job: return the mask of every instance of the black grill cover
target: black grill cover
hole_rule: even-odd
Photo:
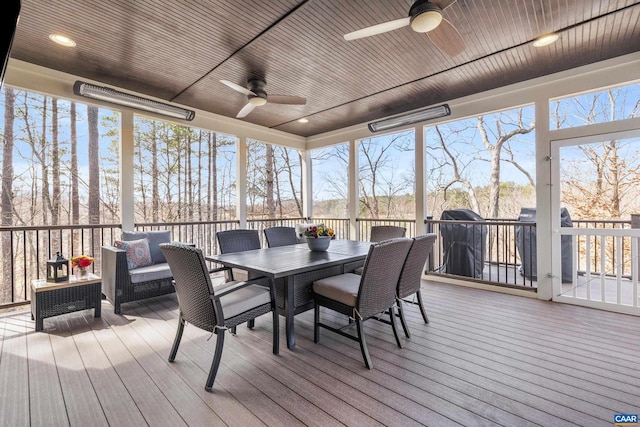
[[[516,226],[516,244],[522,262],[521,273],[527,278],[533,280],[537,280],[537,242],[536,227],[532,227]],[[573,259],[572,236],[561,236],[561,260],[562,282],[567,283],[572,282],[573,268]],[[536,208],[522,208],[518,220],[520,222],[536,222]],[[566,208],[561,208],[561,227],[572,227],[572,221],[569,213]]]
[[[475,278],[481,278],[483,273],[487,234],[487,226],[483,224],[453,224],[440,223],[440,231],[443,247],[446,273]],[[469,209],[443,210],[440,220],[471,221],[484,221],[484,218]]]

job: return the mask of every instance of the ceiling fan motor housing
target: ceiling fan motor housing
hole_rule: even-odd
[[[421,33],[425,33],[433,30],[439,26],[442,20],[442,16],[441,9],[436,5],[426,0],[416,0],[410,8],[409,13],[411,28],[415,31]]]
[[[248,101],[256,106],[261,106],[267,104],[267,94],[264,88],[266,84],[265,80],[249,79],[247,85],[248,89],[256,95],[248,95]]]

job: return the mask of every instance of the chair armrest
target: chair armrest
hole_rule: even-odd
[[[102,246],[101,251],[101,276],[103,281],[115,282],[116,281],[118,269],[122,269],[124,267],[128,271],[126,261],[126,251],[112,246]],[[124,266],[122,262],[122,261],[124,261]]]
[[[215,294],[214,298],[217,299],[221,297],[229,294],[243,288],[253,285],[258,284],[263,286],[267,286],[264,282],[268,282],[268,285],[271,289],[273,286],[273,281],[263,276],[255,278],[253,278],[247,281],[242,282],[238,282],[238,283],[225,289],[221,292]]]
[[[219,272],[232,270],[231,269],[230,267],[218,267],[220,268],[216,268],[210,269],[208,270],[209,274]]]
[[[131,288],[131,284],[129,272],[127,264],[126,251],[112,246],[102,246],[101,251],[101,268],[102,292],[107,298],[116,308],[119,313],[119,301],[125,291]]]
[[[196,247],[195,243],[187,242],[172,241],[169,243],[174,244],[178,244],[187,246]]]

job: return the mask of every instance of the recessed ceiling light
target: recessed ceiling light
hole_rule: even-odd
[[[49,37],[52,41],[60,45],[68,47],[74,47],[76,46],[76,42],[68,37],[58,34],[50,34]]]
[[[534,40],[533,45],[535,47],[541,47],[549,45],[555,42],[559,39],[559,35],[554,33],[552,33],[541,36]]]
[[[310,121],[306,118],[301,118],[297,120],[299,123],[307,123]]]

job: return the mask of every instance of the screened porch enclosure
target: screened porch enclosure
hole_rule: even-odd
[[[610,244],[605,265],[598,245],[588,243],[593,231],[575,233],[573,286],[553,287],[554,267],[550,251],[543,249],[551,246],[553,214],[562,204],[549,196],[551,142],[557,138],[601,133],[601,129],[624,132],[638,128],[637,111],[633,109],[597,123],[561,121],[575,92],[611,93],[632,88],[624,96],[632,100],[638,97],[638,85],[627,79],[636,72],[637,54],[624,58],[492,91],[491,108],[482,102],[483,96],[451,101],[453,115],[435,123],[424,123],[378,137],[359,127],[306,138],[202,114],[188,127],[126,109],[118,110],[83,105],[61,92],[40,95],[28,89],[52,80],[71,81],[73,76],[43,71],[29,64],[17,63],[7,82],[19,105],[32,107],[34,114],[15,117],[22,128],[42,126],[42,134],[31,141],[19,133],[15,145],[35,150],[42,139],[56,138],[64,156],[71,155],[68,167],[64,158],[58,174],[59,192],[48,190],[58,225],[2,227],[1,231],[4,244],[3,303],[28,302],[27,284],[34,278],[42,277],[45,261],[60,249],[69,256],[79,252],[97,254],[101,246],[117,240],[122,230],[170,229],[174,240],[191,241],[209,253],[216,253],[215,232],[231,228],[263,229],[274,225],[293,225],[303,222],[322,222],[335,229],[339,238],[368,241],[370,226],[388,224],[404,226],[409,237],[433,231],[440,236],[426,269],[433,278],[549,298],[571,295],[578,299],[595,279],[614,280],[620,295],[637,295],[632,236],[624,237],[619,244]],[[471,274],[460,274],[451,268],[450,243],[445,244],[441,235],[441,211],[463,207],[483,213],[486,244],[479,269]],[[27,205],[28,184],[51,172],[43,161],[32,156],[33,166],[21,175],[25,185],[16,188],[15,206]],[[577,217],[574,226],[630,229],[629,218]],[[76,156],[98,159],[94,172],[73,166],[73,140],[87,137],[90,152],[76,151]],[[538,211],[537,222],[527,223],[517,220],[519,208],[534,206]],[[44,198],[34,200],[32,218],[51,210]],[[537,244],[524,247],[517,230],[537,235]],[[494,181],[494,169],[502,165],[503,180]],[[628,305],[637,308],[637,298],[629,296]],[[53,125],[52,111],[57,110],[57,125]],[[97,273],[101,265],[98,259],[93,267]],[[535,264],[537,274],[526,273]]]

